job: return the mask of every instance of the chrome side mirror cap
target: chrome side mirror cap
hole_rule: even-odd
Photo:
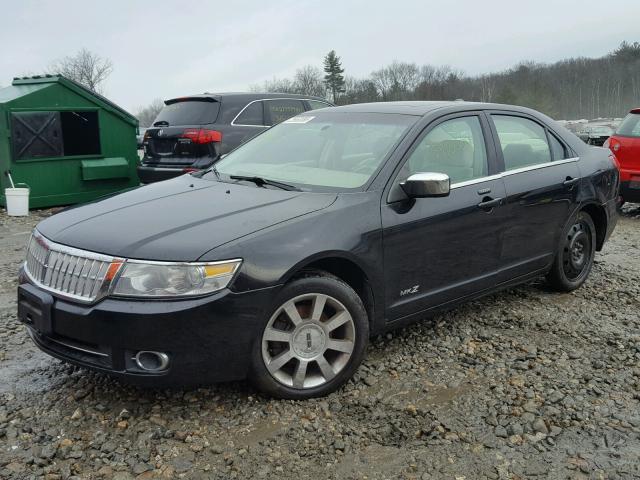
[[[450,178],[447,174],[432,172],[414,173],[399,185],[408,197],[413,198],[438,197],[448,196],[450,192]]]

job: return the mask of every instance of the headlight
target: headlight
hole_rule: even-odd
[[[207,294],[223,289],[229,284],[242,261],[238,259],[223,262],[205,263],[167,263],[157,262],[127,261],[122,268],[112,291],[112,295],[134,297],[169,297],[192,296]]]

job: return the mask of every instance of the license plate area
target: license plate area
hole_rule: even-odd
[[[23,284],[18,286],[18,320],[25,324],[44,334],[53,334],[52,309],[54,298],[49,294],[42,291],[30,284]]]

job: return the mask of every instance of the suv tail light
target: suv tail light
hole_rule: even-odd
[[[185,129],[181,137],[184,138],[189,138],[193,143],[198,144],[205,144],[217,142],[221,142],[222,138],[222,133],[218,131],[207,129],[197,129],[193,128],[191,129]]]

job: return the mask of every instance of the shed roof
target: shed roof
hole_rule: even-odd
[[[102,95],[89,89],[83,85],[75,81],[60,75],[48,75],[37,75],[29,77],[17,77],[13,79],[12,85],[0,90],[0,103],[11,101],[34,92],[52,84],[58,84],[72,91],[76,94],[94,103],[100,107],[112,113],[127,122],[137,126],[139,121],[131,114]]]

